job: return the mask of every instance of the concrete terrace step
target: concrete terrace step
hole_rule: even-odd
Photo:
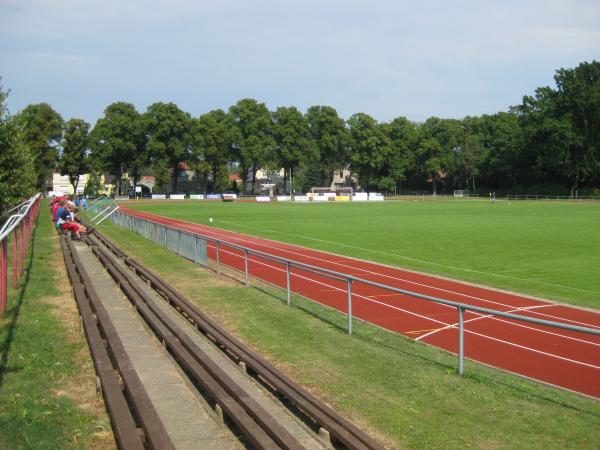
[[[88,272],[113,324],[117,331],[134,368],[146,389],[149,397],[176,449],[196,449],[200,448],[221,449],[239,449],[243,448],[234,434],[222,424],[216,415],[198,394],[191,389],[188,381],[182,374],[172,359],[143,323],[137,313],[94,255],[89,247],[83,242],[75,242],[75,250]]]

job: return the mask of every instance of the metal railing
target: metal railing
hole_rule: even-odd
[[[600,335],[600,328],[593,328],[573,325],[520,315],[438,298],[394,287],[355,276],[342,273],[274,255],[256,250],[202,234],[183,230],[119,211],[111,217],[113,222],[144,236],[159,236],[150,239],[159,244],[165,246],[179,255],[208,267],[208,259],[205,252],[204,259],[199,260],[189,244],[182,245],[182,239],[186,236],[195,242],[202,241],[206,252],[206,242],[214,242],[215,252],[215,265],[214,270],[219,274],[223,264],[221,256],[224,252],[224,247],[240,252],[234,256],[244,258],[243,270],[231,265],[227,266],[244,273],[244,284],[248,287],[250,274],[248,268],[249,257],[254,256],[263,260],[274,262],[285,266],[286,278],[286,303],[290,305],[292,289],[290,279],[291,269],[296,269],[300,271],[339,281],[344,282],[347,295],[347,331],[351,336],[353,316],[352,310],[353,296],[353,285],[359,283],[403,295],[455,308],[457,312],[457,325],[449,324],[444,328],[458,328],[458,373],[463,376],[464,370],[464,311],[470,311],[483,315],[494,316],[593,335]],[[153,231],[148,233],[149,226]],[[255,276],[263,281],[270,282]],[[363,319],[357,319],[370,323]]]
[[[521,195],[507,195],[506,199],[509,201],[511,200],[515,201],[524,200],[545,200],[568,201],[596,201],[600,200],[600,197],[594,196],[564,196],[542,195],[523,194]]]
[[[41,200],[41,194],[38,193],[25,202],[10,210],[14,214],[10,215],[0,230],[0,317],[3,317],[6,311],[8,294],[8,242],[12,232],[12,256],[13,262],[12,273],[13,289],[17,289],[18,279],[23,274],[23,262],[27,249],[27,243],[29,242],[35,220],[39,212]]]

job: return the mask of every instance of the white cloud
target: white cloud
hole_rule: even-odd
[[[82,116],[93,117],[112,101],[126,97],[142,108],[159,99],[176,101],[195,116],[215,107],[226,109],[240,97],[254,96],[272,106],[293,104],[304,109],[311,104],[331,104],[347,116],[360,110],[384,121],[400,114],[419,120],[431,115],[467,115],[504,109],[538,86],[550,83],[555,69],[572,66],[600,55],[600,6],[595,1],[432,1],[306,0],[300,3],[289,0],[176,0],[172,1],[66,0],[2,0],[0,7],[0,65],[6,88],[13,88],[11,98],[23,104],[38,102],[33,96],[47,86],[62,103],[78,88],[79,98],[71,98],[68,106]]]

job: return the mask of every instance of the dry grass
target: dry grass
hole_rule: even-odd
[[[96,375],[92,359],[88,349],[76,304],[61,253],[59,252],[58,236],[53,237],[57,250],[53,255],[52,266],[55,270],[56,287],[60,294],[43,299],[54,306],[53,311],[58,320],[63,324],[67,333],[69,343],[81,344],[76,354],[74,364],[76,371],[67,379],[61,388],[54,392],[57,397],[65,396],[71,399],[78,407],[98,420],[101,424],[93,434],[85,448],[92,450],[101,449],[111,450],[116,448],[116,446],[102,396],[96,389]]]

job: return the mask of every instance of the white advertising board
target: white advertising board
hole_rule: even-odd
[[[270,202],[271,200],[269,196],[256,196],[256,202]]]

